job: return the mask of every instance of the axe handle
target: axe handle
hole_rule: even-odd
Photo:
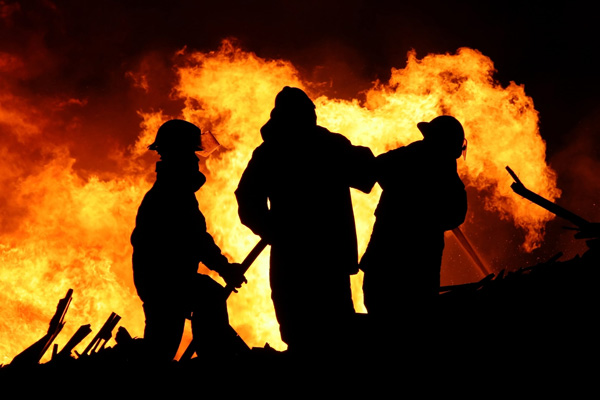
[[[251,265],[266,247],[268,243],[262,238],[254,247],[242,262],[240,265],[244,275]],[[234,287],[230,285],[226,285],[225,290],[226,298],[228,298],[230,294],[234,291]]]
[[[263,239],[261,239],[250,252],[242,262],[241,264],[240,264],[244,274],[245,274],[251,265],[260,254],[264,250],[268,243]],[[196,350],[195,339],[192,339],[188,346],[182,355],[179,361],[183,361],[191,359]],[[227,299],[233,291],[235,287],[228,285],[224,288],[225,294],[225,299]],[[233,331],[240,341],[245,345],[243,341],[231,326],[229,326],[230,330]]]

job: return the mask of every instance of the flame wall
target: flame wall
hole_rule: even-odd
[[[416,124],[442,113],[453,114],[463,122],[469,143],[467,159],[459,162],[459,171],[464,181],[478,196],[469,199],[504,220],[512,221],[524,234],[523,249],[530,251],[539,246],[549,214],[529,202],[521,201],[510,190],[511,179],[503,167],[510,165],[530,189],[552,200],[559,196],[554,173],[545,162],[545,145],[538,130],[538,114],[523,87],[512,83],[505,88],[495,81],[493,61],[474,49],[462,48],[455,54],[431,54],[419,60],[411,51],[405,69],[393,69],[389,82],[375,82],[370,89],[350,101],[323,96],[318,83],[304,80],[292,64],[283,60],[265,60],[224,40],[220,49],[207,53],[182,50],[171,59],[176,78],[170,94],[180,107],[170,111],[147,109],[139,102],[137,138],[124,145],[117,142],[106,145],[115,150],[104,156],[104,162],[113,165],[95,174],[84,158],[75,158],[73,148],[93,138],[71,136],[70,132],[82,132],[77,112],[86,108],[84,100],[63,98],[38,99],[22,96],[8,80],[1,81],[7,89],[0,94],[0,163],[4,175],[0,176],[1,233],[0,250],[0,304],[4,305],[0,326],[0,363],[8,363],[16,354],[43,335],[58,301],[70,287],[75,290],[66,325],[57,342],[61,347],[80,325],[90,323],[96,332],[112,310],[122,317],[121,323],[135,336],[143,335],[143,313],[132,282],[129,239],[140,200],[152,183],[156,156],[145,150],[160,124],[169,118],[182,117],[215,134],[223,147],[200,164],[209,182],[196,194],[211,233],[230,260],[240,262],[258,239],[238,221],[234,191],[254,148],[261,143],[259,129],[267,120],[277,92],[285,85],[301,87],[315,100],[319,124],[347,136],[354,144],[370,146],[376,155],[421,138]],[[271,302],[267,276],[268,253],[262,254],[248,273],[248,284],[229,301],[231,323],[249,345],[282,348]],[[368,195],[353,191],[360,250],[366,248],[380,191],[378,186]],[[153,64],[144,63],[128,74],[133,89],[151,93]],[[360,290],[361,275],[352,280],[357,311],[364,311]],[[0,68],[14,70],[19,60],[0,53]],[[113,105],[114,115],[118,115],[119,105]],[[67,135],[71,140],[55,140]],[[470,228],[471,215],[464,226]],[[453,269],[445,262],[443,269]]]

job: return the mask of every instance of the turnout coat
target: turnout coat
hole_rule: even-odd
[[[348,315],[354,312],[351,295],[349,275],[358,272],[357,238],[350,191],[351,187],[368,193],[374,185],[372,170],[374,156],[369,148],[352,145],[347,138],[317,125],[305,127],[297,131],[281,129],[268,123],[261,130],[263,143],[255,149],[236,191],[241,222],[271,244],[270,276],[273,301],[283,340],[289,344],[295,337],[306,336],[310,326],[325,324],[340,315]]]

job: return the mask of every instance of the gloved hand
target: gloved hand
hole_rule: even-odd
[[[243,283],[247,283],[247,280],[244,275],[244,271],[242,269],[240,264],[236,263],[229,263],[222,268],[219,273],[224,280],[227,285],[233,287],[233,291],[237,293],[236,289],[241,287]]]

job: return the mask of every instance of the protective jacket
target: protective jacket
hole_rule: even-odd
[[[236,191],[241,222],[271,244],[271,266],[270,273],[272,296],[283,339],[289,344],[299,332],[317,328],[308,325],[322,324],[325,319],[354,312],[351,296],[349,275],[358,272],[357,238],[350,191],[352,187],[368,193],[374,184],[372,172],[373,154],[369,148],[354,145],[343,136],[316,125],[294,130],[293,126],[279,126],[272,120],[261,129],[263,143],[255,149]]]
[[[351,273],[357,272],[357,244],[355,223],[350,192],[350,186],[368,193],[374,184],[370,169],[374,157],[369,148],[352,145],[348,139],[319,126],[315,126],[309,131],[302,132],[300,142],[288,140],[264,129],[262,131],[264,142],[255,150],[236,191],[241,222],[258,235],[267,238],[275,252],[280,251],[293,258],[300,253],[318,255],[332,263],[329,268]]]
[[[195,193],[205,181],[205,176],[198,170],[197,159],[186,162],[162,161],[157,163],[157,178],[155,183],[145,196],[138,210],[136,225],[131,237],[133,248],[133,261],[134,281],[139,295],[142,301],[147,301],[153,296],[162,296],[166,295],[179,296],[186,292],[185,286],[197,273],[199,261],[208,267],[215,270],[229,263],[207,230],[205,219],[199,208]]]
[[[406,146],[392,150],[377,157],[376,166],[377,180],[383,190],[375,213],[376,219],[370,241],[361,261],[361,267],[365,272],[365,303],[370,314],[380,307],[397,310],[396,302],[404,303],[436,296],[439,289],[441,260],[444,247],[444,232],[458,227],[465,219],[467,208],[467,200],[464,186],[457,172],[456,160],[443,154],[439,150],[423,141],[418,141]]]

